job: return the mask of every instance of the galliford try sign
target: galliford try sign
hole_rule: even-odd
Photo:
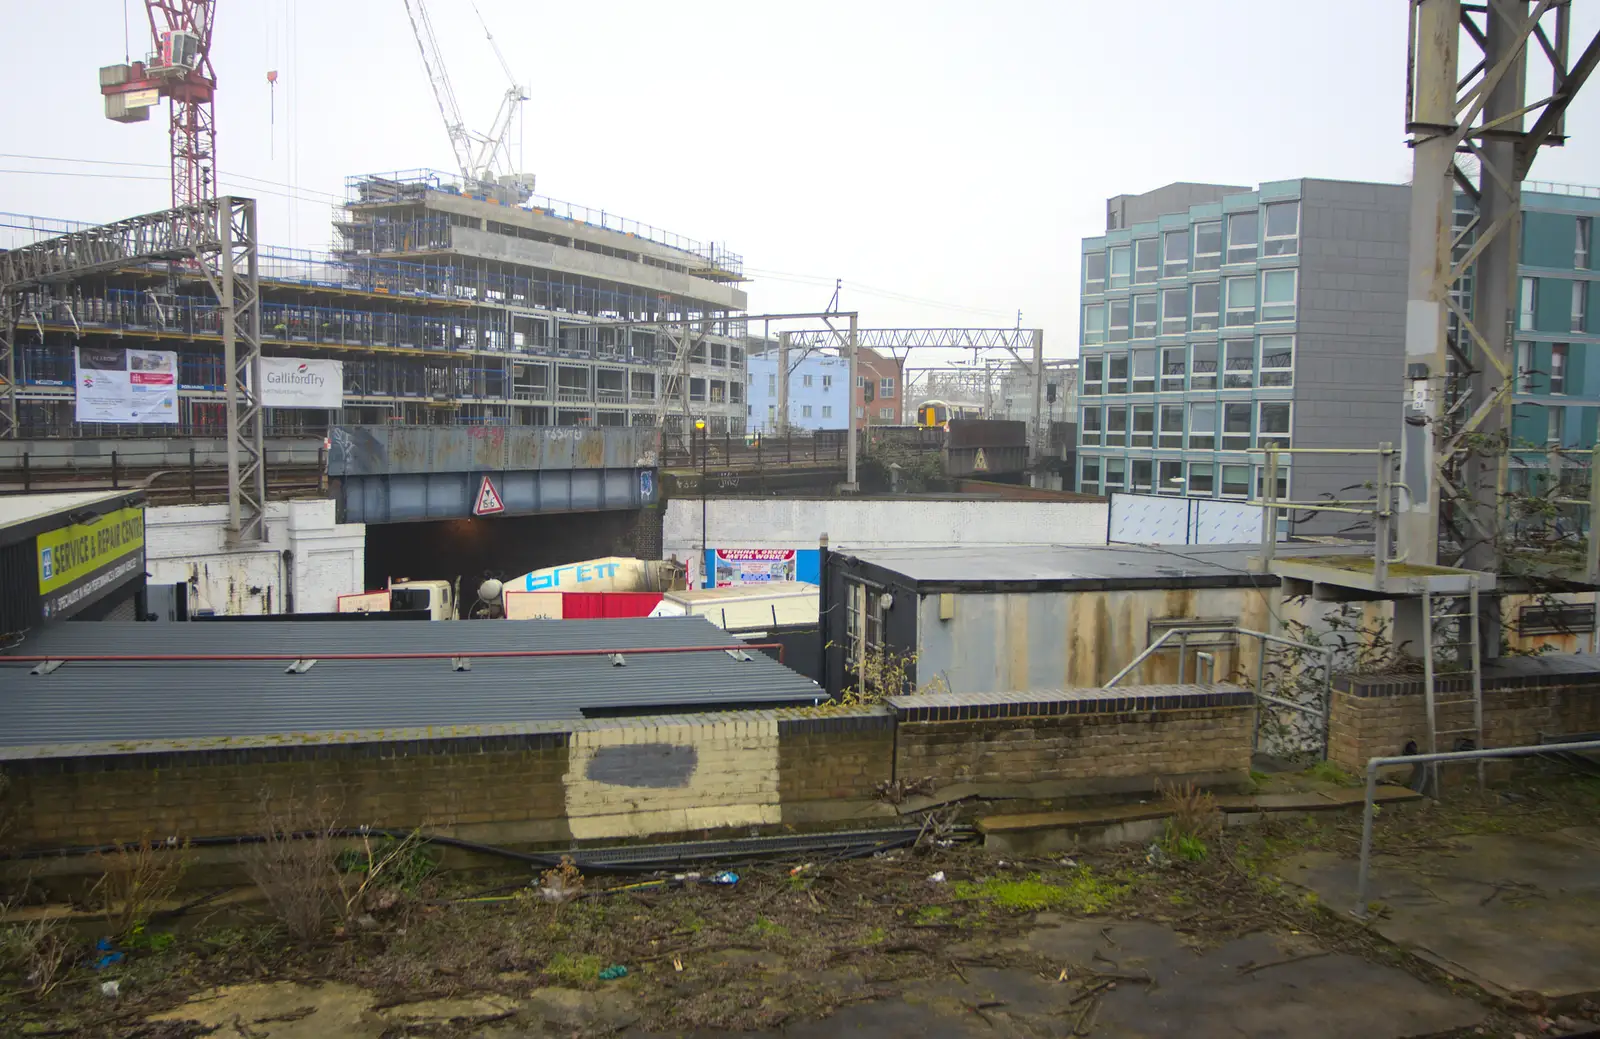
[[[333,360],[310,360],[291,358],[261,357],[262,383],[261,402],[264,406],[283,408],[338,408],[342,406],[343,385],[342,362]]]

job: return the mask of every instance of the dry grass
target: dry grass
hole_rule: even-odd
[[[153,842],[146,834],[136,843],[116,843],[108,850],[91,853],[102,873],[89,892],[88,902],[104,914],[114,935],[126,936],[148,921],[152,913],[174,895],[189,864],[189,844],[172,839],[163,842]]]
[[[245,865],[246,873],[262,894],[275,918],[295,941],[305,944],[323,935],[343,900],[337,865],[334,816],[327,802],[294,806],[281,811],[264,799],[263,815],[267,822],[265,840],[246,848]]]

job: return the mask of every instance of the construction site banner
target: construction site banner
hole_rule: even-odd
[[[336,360],[313,360],[293,358],[264,357],[260,360],[262,376],[261,402],[265,407],[284,408],[315,408],[336,409],[342,407],[343,385],[343,363]]]
[[[719,548],[712,551],[713,574],[715,587],[786,581],[796,581],[797,550],[793,549],[729,549]]]
[[[176,352],[113,348],[79,348],[75,350],[76,422],[141,423],[178,423],[178,365]]]

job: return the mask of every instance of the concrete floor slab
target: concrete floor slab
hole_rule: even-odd
[[[1376,854],[1368,900],[1382,904],[1372,924],[1378,933],[1457,976],[1534,1009],[1565,1007],[1600,995],[1600,827],[1585,826],[1537,835],[1472,835],[1454,839],[1447,849],[1422,851],[1406,856]],[[1315,892],[1329,906],[1347,912],[1355,907],[1357,862],[1327,852],[1307,852],[1285,861],[1279,871],[1286,880]]]

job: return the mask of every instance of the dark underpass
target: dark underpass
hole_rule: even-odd
[[[610,555],[653,557],[659,554],[659,509],[496,517],[367,525],[365,560],[365,587],[380,588],[390,579],[460,579],[464,596],[487,574],[504,580],[539,568]],[[651,535],[652,520],[658,529]]]

